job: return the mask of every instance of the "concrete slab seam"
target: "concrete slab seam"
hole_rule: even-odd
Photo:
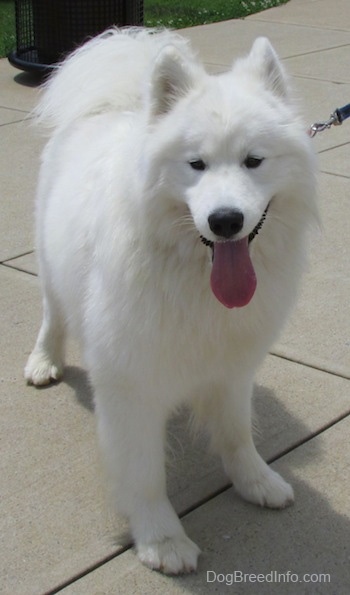
[[[1,261],[0,260],[0,264],[8,266],[12,266],[7,264],[5,264],[12,260],[15,260],[20,258],[31,254],[34,253],[34,250],[29,250],[22,253],[14,255]]]
[[[316,371],[347,380],[350,380],[350,373],[348,375],[333,371],[333,370],[310,363],[305,362],[300,359],[289,356],[283,355],[271,350],[269,354],[270,356],[278,358],[282,360],[288,361],[304,367],[316,370]]]
[[[252,22],[258,22],[266,24],[275,25],[287,25],[295,27],[317,29],[327,31],[332,31],[342,33],[349,33],[349,29],[344,27],[344,29],[332,27],[332,26],[328,27],[320,24],[313,25],[309,23],[305,24],[300,23],[287,20],[270,20],[258,17],[254,15],[252,15],[243,20],[248,20]]]
[[[31,276],[37,277],[39,276],[35,273],[29,271],[21,267],[17,267],[11,264],[7,264],[6,262],[2,262],[4,263],[0,263],[0,266],[7,267],[5,268],[14,270],[27,274]]]

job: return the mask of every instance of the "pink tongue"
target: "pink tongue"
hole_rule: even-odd
[[[248,239],[247,237],[237,241],[216,242],[214,245],[214,253],[211,276],[211,287],[214,294],[219,301],[225,306],[229,308],[246,306],[254,295],[257,283],[255,274],[250,257],[248,247]]]

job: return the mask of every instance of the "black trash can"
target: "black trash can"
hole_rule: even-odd
[[[43,72],[51,71],[57,62],[61,61],[65,55],[91,37],[96,35],[111,26],[143,25],[143,0],[15,0],[16,32],[16,49],[8,57],[10,63],[21,70]]]

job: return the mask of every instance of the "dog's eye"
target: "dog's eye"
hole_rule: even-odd
[[[249,156],[245,159],[244,164],[248,169],[255,169],[259,167],[260,166],[264,159],[262,158],[257,157],[253,156]]]
[[[203,160],[199,159],[198,160],[194,160],[189,162],[189,166],[190,165],[192,169],[199,171],[203,171],[206,169],[206,165]]]

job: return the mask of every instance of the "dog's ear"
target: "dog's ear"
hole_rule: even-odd
[[[289,91],[287,78],[281,63],[276,53],[269,40],[263,36],[256,39],[248,56],[244,61],[246,62],[246,66],[259,78],[268,89],[281,98],[287,99],[289,96]]]
[[[156,60],[151,78],[150,99],[150,106],[151,118],[167,113],[179,98],[185,96],[188,91],[194,86],[194,81],[195,77],[193,65],[187,61],[179,50],[174,45],[167,45],[161,51]]]

